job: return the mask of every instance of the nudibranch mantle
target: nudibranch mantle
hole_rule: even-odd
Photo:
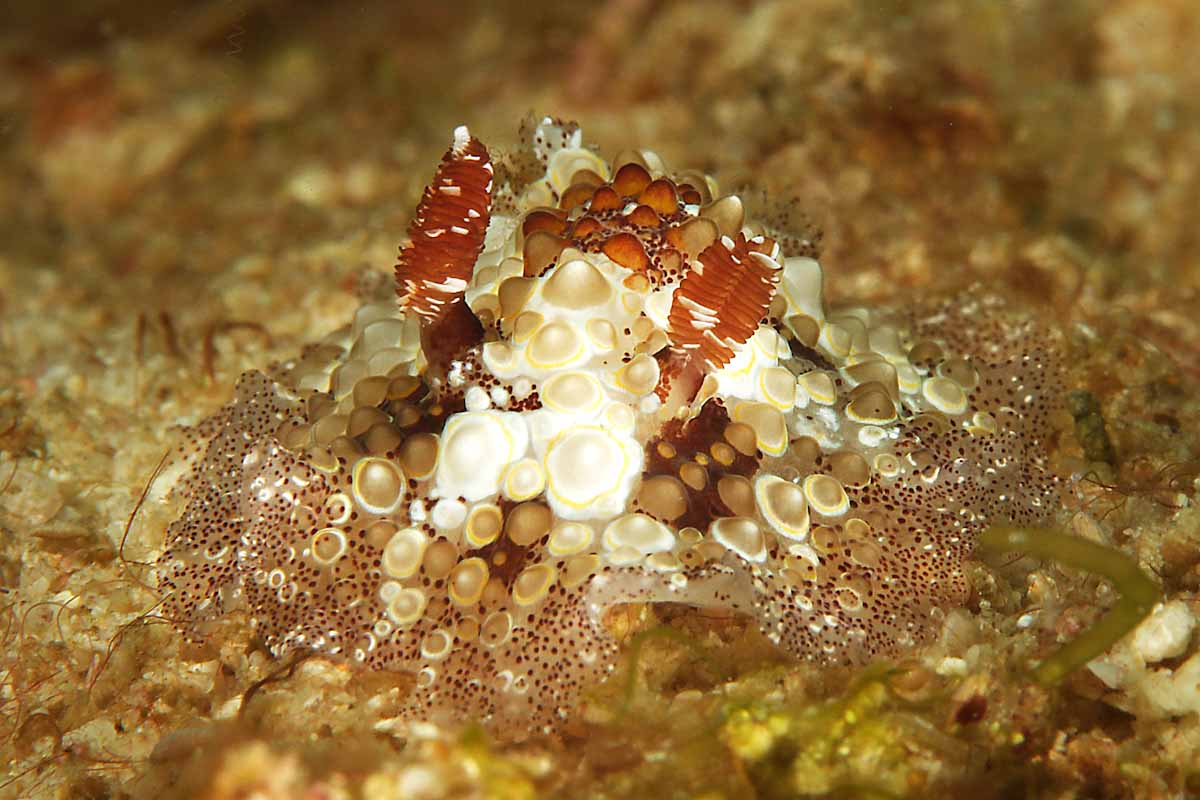
[[[417,210],[397,268],[397,301],[367,302],[344,327],[290,361],[242,375],[231,403],[192,430],[183,449],[192,469],[177,488],[187,507],[170,529],[157,571],[168,615],[197,637],[216,615],[243,607],[274,654],[310,650],[371,668],[409,671],[418,678],[404,714],[411,719],[481,719],[508,733],[558,727],[586,687],[611,671],[618,650],[601,617],[614,603],[667,601],[728,608],[750,615],[769,639],[800,659],[857,664],[928,639],[942,609],[965,599],[962,563],[979,531],[996,522],[1037,525],[1054,512],[1057,485],[1043,455],[1062,378],[1052,334],[983,294],[907,312],[827,311],[813,245],[748,220],[741,201],[698,172],[671,173],[651,151],[630,151],[610,163],[582,145],[578,126],[546,118],[532,132],[531,150],[495,165],[483,144],[461,127]]]

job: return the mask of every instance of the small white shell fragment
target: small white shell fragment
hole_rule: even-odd
[[[1151,664],[1180,656],[1186,651],[1196,625],[1196,618],[1185,601],[1176,600],[1158,606],[1151,615],[1138,626],[1132,638],[1132,646],[1145,663]]]
[[[935,667],[935,672],[939,675],[946,677],[963,677],[967,675],[969,671],[969,665],[964,659],[956,657],[948,656],[942,659]]]

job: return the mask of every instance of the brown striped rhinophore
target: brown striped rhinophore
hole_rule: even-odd
[[[760,236],[749,240],[740,232],[734,240],[724,237],[705,248],[676,289],[669,318],[669,338],[676,351],[698,360],[709,371],[725,366],[733,359],[736,350],[748,341],[766,316],[776,291],[780,275],[780,265],[772,256],[778,256],[773,241]]]
[[[443,158],[434,179],[426,188],[408,231],[410,240],[401,250],[396,272],[397,290],[401,307],[410,308],[426,321],[433,321],[445,314],[451,305],[461,300],[481,251],[491,214],[493,167],[486,147],[463,126],[454,131],[454,142]]]

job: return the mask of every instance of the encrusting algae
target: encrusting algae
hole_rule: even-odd
[[[768,638],[799,659],[858,665],[931,639],[946,608],[965,601],[963,562],[986,527],[1045,525],[1058,507],[1058,485],[1042,455],[1063,388],[1056,336],[982,291],[910,311],[826,310],[814,242],[748,220],[741,201],[698,172],[671,173],[651,151],[626,152],[611,164],[583,145],[577,125],[546,118],[531,131],[529,151],[493,161],[484,145],[461,127],[418,207],[396,271],[398,302],[367,302],[347,325],[283,363],[242,375],[231,403],[189,432],[182,454],[189,472],[176,489],[187,501],[157,564],[165,614],[198,639],[220,614],[243,607],[272,653],[307,652],[418,676],[403,717],[441,722],[478,718],[506,737],[559,728],[585,688],[611,672],[618,649],[602,618],[614,603],[666,601],[747,613]]]

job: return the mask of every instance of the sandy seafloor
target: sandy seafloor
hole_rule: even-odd
[[[289,3],[275,0],[169,3],[97,1],[59,4],[15,3],[0,12],[0,798],[849,797],[1183,797],[1200,795],[1200,635],[1193,635],[1200,583],[1200,512],[1195,508],[1200,406],[1200,12],[1183,0],[922,2],[722,2],[472,3]],[[531,111],[576,119],[607,156],[629,146],[655,148],[670,165],[705,168],[723,183],[787,200],[822,231],[830,301],[895,306],[979,281],[1061,324],[1069,340],[1072,388],[1088,391],[1097,408],[1053,443],[1055,469],[1075,477],[1059,521],[1063,529],[1120,548],[1163,582],[1166,605],[1105,657],[1051,689],[1034,684],[1022,667],[1088,627],[1117,594],[1099,578],[1030,559],[973,565],[971,603],[951,613],[937,643],[865,673],[794,666],[738,619],[634,606],[611,620],[627,644],[614,679],[594,690],[567,738],[505,746],[475,731],[403,741],[393,719],[408,680],[311,660],[286,673],[232,616],[209,646],[188,646],[156,616],[151,562],[174,509],[160,480],[127,524],[177,425],[197,421],[223,404],[239,371],[284,357],[347,320],[362,286],[387,278],[413,206],[455,124],[464,122],[494,147],[515,147],[518,122]]]

